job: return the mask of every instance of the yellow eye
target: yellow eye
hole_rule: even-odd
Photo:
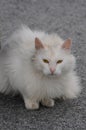
[[[58,60],[57,63],[58,64],[62,63],[64,61],[62,60]]]
[[[46,59],[43,59],[44,64],[45,63],[49,63],[50,62]]]

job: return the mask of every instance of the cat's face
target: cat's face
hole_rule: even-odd
[[[37,69],[41,71],[44,75],[47,75],[51,77],[60,76],[60,75],[69,71],[73,69],[74,67],[75,61],[75,57],[74,59],[73,55],[71,55],[69,50],[71,45],[71,43],[70,39],[66,40],[62,46],[60,47],[55,46],[57,45],[53,46],[44,46],[40,40],[38,39],[35,40],[36,53],[35,58],[35,62]]]

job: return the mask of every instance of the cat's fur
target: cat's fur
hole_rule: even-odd
[[[31,31],[27,26],[26,28],[25,26],[15,32],[7,42],[0,53],[0,92],[7,93],[11,91],[18,92],[20,92],[23,97],[25,104],[26,108],[29,109],[35,109],[39,108],[39,102],[46,106],[52,107],[54,104],[54,98],[58,98],[62,97],[69,98],[69,99],[76,98],[79,94],[81,90],[80,83],[80,81],[74,70],[75,66],[75,58],[71,53],[70,46],[71,48],[71,40],[69,39],[65,41],[62,40],[58,35],[54,34],[48,34],[44,32],[38,31]],[[44,64],[43,59],[45,59],[49,60],[49,63],[45,63]],[[55,63],[59,60],[63,60],[63,62],[59,64]]]

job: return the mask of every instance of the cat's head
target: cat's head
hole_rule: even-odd
[[[63,74],[64,72],[64,74],[73,69],[74,69],[75,63],[75,58],[71,53],[71,39],[66,39],[68,40],[64,41],[64,43],[58,46],[58,42],[56,45],[56,43],[52,45],[47,45],[43,44],[41,40],[39,38],[35,38],[35,47],[36,51],[35,56],[35,63],[37,70],[41,71],[44,75],[51,76],[51,77],[55,76],[59,76]]]

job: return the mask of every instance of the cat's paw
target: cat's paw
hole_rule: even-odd
[[[26,101],[25,100],[25,105],[26,109],[34,110],[39,109],[39,103],[38,102],[34,102],[30,100]]]
[[[54,105],[54,100],[52,99],[43,99],[41,102],[43,106],[49,107],[53,107]]]
[[[68,98],[66,96],[62,96],[58,99],[62,99],[60,100],[64,101]]]

